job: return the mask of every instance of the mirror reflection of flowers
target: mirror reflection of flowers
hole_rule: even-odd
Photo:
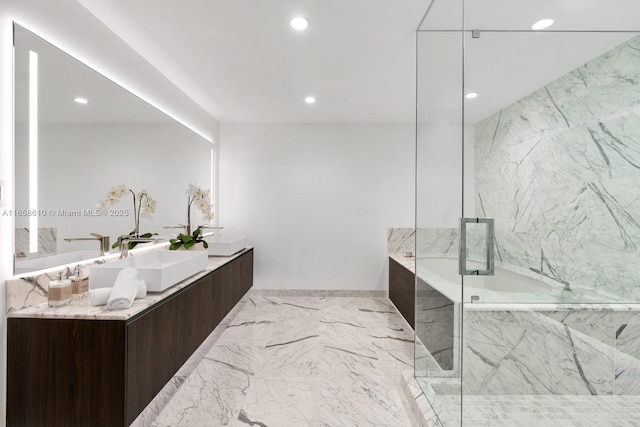
[[[208,248],[208,244],[202,236],[202,229],[208,224],[199,225],[193,231],[191,224],[191,208],[194,206],[201,211],[203,220],[210,222],[214,217],[212,205],[210,197],[210,190],[203,191],[201,188],[193,184],[189,184],[186,193],[188,197],[187,208],[187,225],[182,225],[185,229],[185,233],[179,233],[176,239],[170,239],[170,249],[175,250],[181,247],[185,249],[189,249],[198,243],[202,243],[204,249]]]
[[[119,202],[121,198],[129,192],[131,193],[133,201],[134,225],[134,230],[127,235],[137,238],[150,238],[158,233],[149,233],[139,234],[141,217],[151,219],[155,214],[156,200],[152,198],[146,190],[142,190],[136,193],[131,189],[126,188],[126,186],[121,184],[111,189],[106,195],[105,199],[99,201],[96,207],[99,209],[105,209]],[[120,243],[121,237],[118,237],[117,242],[112,245],[112,249],[118,247]],[[138,242],[129,242],[129,249],[132,249]]]

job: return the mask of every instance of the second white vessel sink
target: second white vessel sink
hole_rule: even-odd
[[[149,292],[161,292],[183,280],[205,269],[208,262],[208,255],[206,251],[179,251],[161,250],[132,256],[113,262],[91,267],[90,272],[90,289],[112,287],[120,270],[126,267],[132,267],[138,270],[138,279],[144,281]]]
[[[246,236],[222,235],[218,236],[212,236],[204,237],[208,245],[208,254],[214,256],[230,256],[247,247],[248,241]]]

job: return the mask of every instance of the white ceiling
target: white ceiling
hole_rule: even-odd
[[[213,116],[223,122],[323,123],[411,123],[415,121],[415,98],[416,31],[430,0],[211,0],[77,0]],[[481,91],[488,101],[476,100],[475,120],[494,111],[582,64],[629,38],[630,34],[581,37],[566,45],[567,49],[554,53],[559,39],[546,39],[534,45],[521,37],[509,37],[509,33],[502,33],[499,42],[483,51],[478,42],[473,53],[479,72],[468,84],[483,85]],[[532,22],[542,17],[553,17],[556,21],[555,30],[616,29],[640,29],[640,0],[466,0],[466,28],[528,30]],[[461,25],[459,1],[437,0],[422,29],[441,29],[449,25]],[[288,27],[288,20],[297,13],[307,16],[312,23],[306,32],[296,32]],[[431,58],[445,58],[452,53],[436,45]],[[319,99],[315,105],[306,105],[303,98],[310,93]],[[442,100],[450,96],[444,83],[438,95]]]
[[[168,123],[174,121],[162,112],[48,42],[16,23],[14,30],[14,54],[15,122],[23,124],[28,122],[29,70],[29,51],[36,52],[38,59],[38,89],[39,95],[38,122],[42,124],[99,123]],[[85,105],[78,104],[72,100],[75,96],[84,97],[90,102]]]
[[[80,0],[83,4],[218,120],[225,122],[410,122],[415,112],[414,97],[415,31],[426,8],[426,0],[267,0],[163,0],[150,2],[146,0]],[[296,32],[288,26],[289,19],[297,14],[306,15],[312,23],[306,32]],[[305,105],[304,99],[307,94],[315,94],[318,101],[314,106]]]

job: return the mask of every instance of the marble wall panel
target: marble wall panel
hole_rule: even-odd
[[[407,252],[415,252],[415,228],[388,228],[388,254],[403,254]]]
[[[622,323],[617,325],[615,337],[616,348],[615,359],[615,372],[614,389],[617,394],[640,394],[640,325],[631,323]]]
[[[432,256],[457,257],[458,253],[458,231],[454,228],[419,228],[416,233],[416,252],[417,256]]]
[[[635,83],[640,80],[640,37],[636,37],[584,65],[478,123],[475,129],[475,165],[476,211],[478,216],[494,217],[496,225],[496,262],[523,267],[539,266],[542,259],[546,271],[573,284],[616,295],[621,302],[640,301],[640,270],[635,268],[640,254],[640,166],[640,86]]]
[[[57,251],[57,228],[38,228],[38,254],[42,255],[51,254],[55,254]],[[29,229],[25,228],[15,228],[15,253],[20,254],[22,253],[28,256],[29,252]]]
[[[426,282],[419,280],[416,304],[416,319],[415,332],[417,336],[435,360],[443,370],[454,370],[454,303],[432,287]]]
[[[640,46],[640,38],[635,37],[577,69],[565,75],[482,121],[476,128],[476,136],[491,143],[484,148],[492,151],[498,149],[503,143],[522,139],[522,135],[544,135],[580,125],[595,117],[604,117],[616,114],[636,105],[640,95],[640,86],[636,84],[639,74],[637,53]]]
[[[542,311],[478,310],[465,310],[463,328],[463,390],[465,394],[476,395],[486,394],[493,395],[631,395],[640,393],[640,324],[640,312],[599,308],[592,310],[582,307],[574,310],[564,309]]]

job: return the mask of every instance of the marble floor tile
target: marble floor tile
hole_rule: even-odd
[[[254,371],[257,377],[263,379],[304,378],[315,377],[318,373],[318,364],[319,334],[302,331],[299,332],[303,332],[289,338],[281,339],[270,341],[261,349],[260,357],[255,366]]]
[[[271,426],[283,426],[287,425],[305,427],[318,426],[320,422],[320,409],[317,403],[320,399],[320,395],[318,382],[312,379],[306,380],[289,381],[284,379],[272,380],[257,379],[251,385],[247,392],[247,396],[238,417],[239,423]]]
[[[232,365],[206,357],[185,381],[172,399],[165,407],[151,426],[157,427],[182,426],[223,426],[234,425],[249,388],[253,379],[253,373],[238,366]]]
[[[362,297],[253,295],[249,293],[242,301],[242,305],[235,316],[217,329],[218,338],[190,374],[181,380],[181,385],[150,425],[155,427],[184,426],[212,427],[223,426],[297,426],[370,426],[407,427],[412,425],[400,398],[400,373],[413,368],[413,331],[387,298]]]
[[[320,406],[320,426],[371,426],[406,427],[411,425],[408,415],[404,409],[396,387],[385,386],[381,387],[364,384],[354,384],[328,379],[321,381],[320,390],[321,401]]]

